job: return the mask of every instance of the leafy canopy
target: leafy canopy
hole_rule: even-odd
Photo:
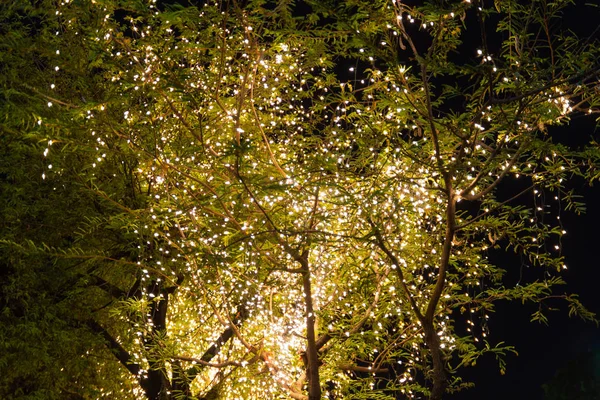
[[[1,10],[6,24],[2,29],[3,140],[2,185],[17,188],[4,192],[3,261],[15,275],[2,275],[2,337],[7,338],[2,370],[17,362],[0,387],[5,398],[136,398],[147,399],[240,398],[351,399],[440,398],[471,385],[460,378],[460,370],[488,352],[496,356],[502,373],[510,344],[487,342],[487,321],[500,299],[540,304],[532,319],[546,322],[546,311],[556,300],[566,301],[570,313],[594,320],[573,294],[561,293],[561,238],[566,232],[557,216],[562,208],[582,212],[582,205],[568,184],[575,177],[591,184],[598,176],[598,145],[576,148],[551,137],[552,127],[598,112],[599,47],[595,37],[582,41],[560,25],[559,16],[570,2],[427,2],[415,6],[399,1],[209,2],[192,5],[113,0],[69,1],[14,5]],[[506,275],[513,266],[497,265],[488,258],[491,249],[515,252],[539,271],[539,278],[512,284]],[[14,360],[14,353],[35,339],[43,345],[42,359],[32,363]],[[51,327],[41,333],[36,326],[43,321]]]

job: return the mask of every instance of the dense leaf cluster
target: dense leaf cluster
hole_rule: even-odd
[[[487,342],[487,321],[499,300],[539,303],[532,319],[545,322],[547,306],[564,300],[571,314],[594,320],[576,296],[560,291],[565,261],[561,254],[561,210],[584,211],[569,182],[575,178],[591,183],[598,178],[598,144],[577,148],[553,141],[548,131],[577,117],[591,118],[600,111],[598,83],[600,47],[595,36],[582,41],[557,23],[568,2],[428,2],[416,5],[395,1],[289,1],[207,2],[190,6],[152,1],[66,0],[15,4],[3,8],[0,47],[2,140],[0,144],[1,255],[0,395],[9,399],[93,398],[188,399],[240,398],[351,399],[438,398],[470,386],[459,373],[487,352],[497,357],[502,373],[510,344]],[[505,277],[509,266],[497,265],[488,258],[490,248],[516,253],[540,272],[537,279],[511,284]]]

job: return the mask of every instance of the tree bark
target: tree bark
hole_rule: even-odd
[[[424,326],[425,338],[426,343],[429,349],[431,358],[433,363],[433,386],[430,395],[429,400],[441,400],[447,386],[447,379],[444,362],[444,357],[440,345],[440,341],[432,322],[428,321],[427,323],[427,327]]]
[[[312,291],[310,277],[310,272],[307,259],[308,257],[308,252],[302,255],[302,266],[304,270],[302,275],[303,281],[303,288],[305,297],[307,341],[306,356],[307,360],[308,400],[321,400],[321,392],[319,372],[319,366],[318,351],[316,343],[315,326],[315,317],[312,298]]]

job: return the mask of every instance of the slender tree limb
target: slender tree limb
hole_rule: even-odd
[[[255,61],[255,67],[253,71],[253,74],[250,85],[250,105],[258,128],[268,153],[271,161],[277,170],[284,178],[288,177],[287,173],[284,171],[276,159],[274,155],[270,146],[269,141],[265,133],[261,122],[258,114],[254,105],[254,91],[255,79],[258,67],[259,62],[260,54],[257,54],[257,58]]]
[[[108,343],[108,347],[115,355],[118,360],[136,379],[140,380],[140,366],[137,364],[132,362],[132,357],[112,335],[107,330],[94,320],[89,320],[85,322],[93,331],[101,335]]]
[[[44,98],[45,99],[55,103],[59,104],[68,108],[72,108],[74,109],[79,108],[79,106],[63,101],[60,100],[50,96],[43,93],[37,89],[27,84],[23,84],[23,86]]]
[[[488,100],[488,104],[494,105],[511,103],[522,99],[536,95],[546,90],[566,84],[572,84],[573,82],[584,81],[595,77],[600,74],[600,67],[597,67],[591,70],[584,71],[580,73],[558,81],[552,81],[549,83],[540,87],[533,89],[521,94],[506,98],[499,99],[497,98],[491,98]]]
[[[389,368],[379,368],[359,366],[348,363],[343,363],[338,365],[338,368],[342,370],[349,371],[368,373],[377,374],[384,374],[389,372]]]
[[[197,358],[185,356],[171,356],[170,358],[173,360],[178,360],[190,362],[213,368],[223,368],[231,366],[239,367],[243,367],[247,365],[255,363],[260,358],[259,355],[255,355],[253,358],[247,361],[240,361],[230,360],[219,363],[214,363],[205,361],[201,358]]]
[[[470,194],[469,191],[471,191],[474,186],[475,180],[465,189],[460,192],[459,196],[464,199],[471,201],[476,201],[480,199],[491,192],[504,178],[510,171],[524,150],[526,144],[522,144],[502,171],[495,181],[491,183],[488,187],[475,194]]]
[[[390,260],[394,266],[399,280],[405,294],[413,311],[419,320],[419,321],[424,322],[424,316],[412,296],[410,291],[407,286],[401,266],[401,264],[396,256],[387,247],[378,227],[377,227],[369,217],[368,221],[372,228],[374,232],[375,240],[376,245],[383,251]]]
[[[536,186],[534,185],[530,185],[525,189],[518,193],[512,197],[504,201],[497,206],[483,213],[478,215],[472,219],[461,224],[455,227],[455,231],[459,231],[476,222],[480,219],[486,216],[491,214],[497,210],[501,207],[515,200],[531,190]]]

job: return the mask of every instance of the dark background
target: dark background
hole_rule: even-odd
[[[475,387],[444,398],[454,400],[506,400],[517,399],[540,400],[600,400],[600,329],[596,324],[582,321],[579,317],[569,317],[566,302],[550,303],[558,309],[548,313],[548,325],[530,321],[531,315],[538,308],[536,304],[499,302],[486,327],[490,344],[501,342],[515,347],[519,355],[509,354],[505,357],[507,368],[505,375],[501,375],[497,360],[490,354],[483,356],[476,365],[459,372],[465,379],[475,383]],[[583,180],[575,178],[567,188],[582,194],[587,210],[583,216],[561,209],[560,214],[563,226],[567,233],[562,240],[562,250],[568,269],[560,274],[568,284],[559,288],[556,294],[578,293],[582,303],[591,311],[600,317],[600,301],[597,296],[600,279],[600,213],[600,181],[590,188]],[[555,24],[558,30],[571,30],[583,39],[600,39],[600,6],[594,2],[575,1]],[[593,117],[576,115],[568,126],[550,127],[548,132],[554,141],[576,149],[588,145],[592,139],[600,143],[600,132]],[[543,278],[544,271],[539,268],[528,269],[519,257],[506,252],[495,251],[489,253],[489,260],[507,269],[505,285],[513,285],[522,277],[525,282]],[[481,44],[481,34],[476,15],[467,16],[467,31],[454,61],[460,63],[460,57],[470,57]],[[338,60],[336,71],[340,79],[356,80],[355,72],[349,72],[349,68],[362,65],[351,60]],[[492,48],[500,45],[502,38],[496,34],[493,17],[486,26],[486,35]],[[518,190],[510,186],[517,184],[509,181],[500,188],[499,197],[512,197]],[[546,218],[554,224],[557,208]],[[494,7],[493,2],[484,0],[485,7]],[[416,0],[404,0],[404,3],[417,4]],[[543,390],[543,384],[548,384],[547,393]],[[530,205],[533,199],[523,199]]]
[[[555,397],[562,399],[600,399],[600,330],[596,325],[568,315],[568,309],[564,306],[550,313],[548,325],[530,321],[531,313],[537,309],[536,305],[499,302],[495,313],[490,316],[488,340],[492,343],[503,341],[516,347],[519,356],[509,354],[506,358],[508,366],[505,376],[501,376],[494,355],[484,356],[476,366],[465,371],[465,376],[475,383],[476,387],[449,398],[460,400],[491,399],[507,399],[511,398],[537,400],[555,399],[550,395],[544,396],[543,384],[548,383],[561,386],[569,386],[569,397]],[[562,274],[567,283],[559,291],[578,293],[583,304],[600,316],[600,303],[598,299],[600,276],[600,260],[598,256],[600,245],[598,231],[600,224],[600,182],[588,188],[583,181],[576,181],[571,186],[584,196],[587,210],[584,215],[576,215],[572,212],[562,211],[561,216],[566,233],[563,239],[563,251],[568,267]],[[569,126],[556,128],[550,132],[555,140],[574,147],[586,142],[591,138],[600,139],[600,129],[596,129],[594,120],[575,118]],[[507,279],[518,279],[524,267],[518,257],[498,252],[490,255],[490,259],[508,268]],[[595,384],[595,390],[590,391],[590,378]],[[550,390],[556,394],[556,385]]]
[[[575,317],[569,318],[566,308],[551,313],[548,326],[529,321],[531,312],[535,311],[535,307],[512,302],[499,304],[496,313],[492,315],[489,324],[489,342],[504,341],[508,344],[516,346],[519,356],[507,355],[508,368],[505,376],[501,375],[493,356],[485,356],[477,366],[466,371],[466,375],[476,383],[475,388],[453,397],[457,399],[506,399],[510,396],[515,396],[520,399],[540,400],[544,398],[542,384],[550,382],[557,374],[557,379],[564,379],[565,369],[580,374],[583,379],[587,373],[593,374],[596,380],[600,379],[597,369],[592,371],[587,369],[586,360],[600,353],[600,329],[592,323],[586,323]],[[597,296],[597,282],[600,277],[597,253],[599,245],[596,230],[600,223],[600,211],[597,205],[600,198],[600,187],[597,186],[584,191],[588,207],[587,215],[577,218],[563,214],[568,233],[564,239],[564,252],[570,269],[563,274],[567,283],[564,291],[579,293],[582,302],[590,309],[600,315],[599,302]],[[520,269],[520,260],[512,260],[508,257],[497,257],[501,263],[508,263],[509,268]],[[576,365],[582,371],[572,371]],[[598,391],[595,396],[588,399],[600,398]]]
[[[495,399],[527,399],[531,400],[578,399],[585,400],[600,399],[600,329],[594,323],[586,323],[575,317],[569,318],[566,306],[549,314],[548,326],[530,320],[531,313],[536,310],[536,306],[513,303],[498,303],[496,313],[490,316],[488,340],[492,343],[503,341],[516,347],[519,356],[509,354],[506,358],[508,366],[505,376],[500,374],[496,361],[492,355],[484,356],[476,366],[465,371],[465,376],[475,383],[476,387],[450,397],[457,400]],[[599,284],[600,278],[600,182],[589,188],[583,182],[576,180],[571,187],[583,194],[587,209],[586,214],[578,216],[571,212],[564,211],[560,213],[566,233],[563,239],[562,251],[569,269],[561,274],[568,284],[560,290],[579,294],[583,304],[600,316]],[[599,38],[600,10],[597,5],[577,1],[558,23],[584,37]],[[554,141],[577,147],[589,142],[591,138],[600,142],[600,130],[593,119],[580,117],[572,120],[569,126],[549,129]],[[521,259],[508,255],[490,254],[491,259],[507,267],[509,275],[521,274]],[[550,384],[549,393],[544,395],[543,384]],[[559,394],[556,389],[562,387],[563,391]]]

